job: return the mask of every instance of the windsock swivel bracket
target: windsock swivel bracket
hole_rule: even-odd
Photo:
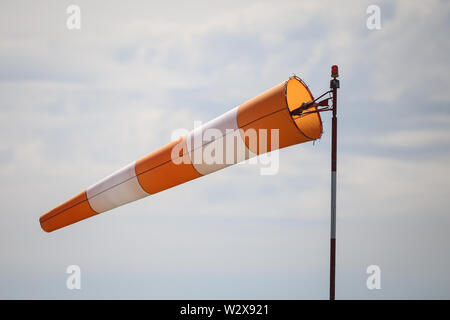
[[[329,106],[329,100],[332,99],[331,95],[333,91],[329,90],[321,95],[317,98],[311,101],[302,103],[303,104],[299,107],[290,111],[291,116],[300,116],[305,115],[310,113],[314,113],[328,111],[332,111],[332,107]],[[329,94],[330,96],[318,102],[315,102],[325,96],[325,95]],[[317,109],[312,111],[305,111],[313,107],[317,107]],[[318,108],[318,107],[322,107],[323,108]]]
[[[310,113],[314,113],[328,111],[333,111],[335,106],[334,99],[333,99],[336,94],[336,89],[340,88],[340,83],[338,79],[337,80],[338,75],[338,71],[337,66],[332,66],[332,78],[330,81],[330,89],[332,90],[327,91],[315,99],[311,101],[302,103],[300,107],[297,108],[290,111],[291,116],[300,116],[305,115]],[[328,97],[318,102],[316,101],[328,94]],[[316,107],[316,110],[310,111],[305,111],[313,107]],[[329,100],[333,100],[332,106],[329,105]]]

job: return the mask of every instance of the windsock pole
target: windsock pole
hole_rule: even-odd
[[[303,103],[301,106],[291,111],[291,115],[306,115],[312,113],[317,113],[327,111],[332,111],[332,128],[331,151],[331,215],[330,250],[330,275],[329,300],[335,300],[335,283],[336,249],[336,192],[337,154],[337,90],[340,86],[338,78],[339,77],[337,65],[333,65],[331,68],[330,90],[324,93],[315,99],[311,101]],[[316,101],[328,94],[331,94],[331,96],[320,101]],[[315,106],[317,108],[311,111],[307,111],[311,106]],[[332,99],[332,105],[329,107],[329,100]]]
[[[333,65],[331,69],[331,77],[333,78],[330,82],[330,88],[332,92],[332,126],[331,161],[331,221],[330,254],[330,300],[335,300],[335,282],[336,248],[336,183],[337,161],[337,90],[339,87],[339,80],[335,79],[339,76],[337,65]]]

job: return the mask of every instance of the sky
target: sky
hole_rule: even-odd
[[[116,170],[168,143],[175,128],[193,129],[194,121],[208,121],[296,74],[303,79],[316,97],[329,88],[330,65],[339,64],[341,85],[339,92],[336,299],[450,299],[450,211],[450,78],[448,74],[450,63],[450,1],[101,1],[99,1],[0,1],[0,299],[328,299],[329,277],[330,193],[330,114],[323,114],[324,134],[319,141],[288,147],[280,151],[280,169],[276,175],[261,175],[259,165],[239,164],[48,234],[39,225],[39,216]],[[66,285],[69,265],[81,267],[81,290],[69,290]],[[368,267],[377,264],[381,271],[381,289],[367,289]],[[371,4],[380,7],[381,29],[367,28],[367,9]],[[67,29],[68,5],[80,7],[81,29]]]

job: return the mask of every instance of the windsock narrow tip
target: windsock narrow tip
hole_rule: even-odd
[[[48,225],[44,222],[43,218],[45,215],[46,214],[42,215],[39,219],[39,222],[42,230],[48,233],[52,231],[52,230],[48,228]]]
[[[51,232],[66,226],[87,218],[97,214],[90,206],[86,194],[86,190],[77,195],[46,213],[41,216],[39,220],[42,229],[47,232]]]

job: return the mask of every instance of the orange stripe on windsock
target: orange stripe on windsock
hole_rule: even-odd
[[[187,150],[186,140],[185,136],[176,141],[173,141],[161,148],[136,161],[136,173],[140,184],[145,191],[151,194],[153,194],[180,184],[202,176],[201,174],[196,171],[189,158]],[[173,160],[182,162],[179,164],[175,164]]]
[[[40,217],[40,223],[43,230],[47,232],[50,232],[63,227],[69,225],[97,214],[90,206],[86,195],[86,191],[84,191],[79,194],[58,206]]]

